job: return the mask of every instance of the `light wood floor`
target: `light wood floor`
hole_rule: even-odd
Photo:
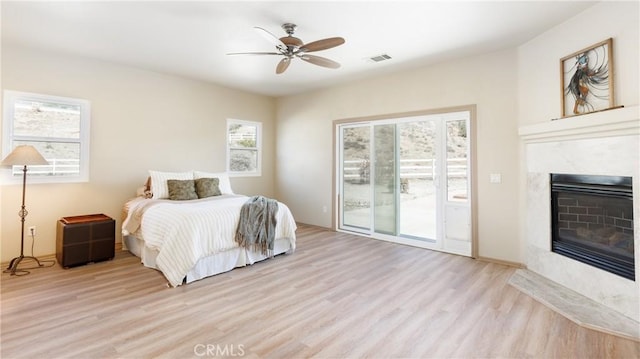
[[[639,343],[579,327],[507,284],[514,269],[506,266],[304,226],[299,226],[296,254],[282,256],[176,288],[168,288],[163,276],[157,271],[143,267],[135,256],[120,251],[115,260],[64,270],[57,266],[36,270],[24,277],[1,276],[1,358],[97,358],[199,357],[298,358],[308,357],[327,358],[385,358],[502,357],[525,358],[640,358]]]

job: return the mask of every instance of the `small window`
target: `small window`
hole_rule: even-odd
[[[229,119],[227,122],[227,170],[231,175],[240,176],[261,176],[261,123],[257,122],[236,120]]]
[[[89,180],[89,139],[90,103],[85,100],[13,91],[4,91],[2,153],[4,159],[17,145],[33,145],[49,163],[48,165],[29,166],[28,174],[31,182],[85,182]],[[22,174],[22,167],[15,166],[3,176],[4,182],[11,183],[20,181]]]

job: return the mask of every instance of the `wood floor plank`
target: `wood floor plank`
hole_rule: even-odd
[[[297,249],[294,254],[284,255],[176,288],[170,288],[160,272],[142,266],[137,258],[126,252],[118,252],[114,260],[64,270],[59,266],[37,269],[25,277],[1,276],[0,353],[1,358],[186,358],[207,356],[257,358],[429,358],[433,357],[586,358],[640,358],[640,343],[583,328],[552,311],[509,285],[508,280],[516,269],[508,266],[330,231],[311,226],[299,225]]]

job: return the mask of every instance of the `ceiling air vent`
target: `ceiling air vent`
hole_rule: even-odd
[[[390,58],[392,57],[387,54],[383,54],[375,56],[369,58],[370,61],[375,62],[380,62],[388,60],[392,59]]]

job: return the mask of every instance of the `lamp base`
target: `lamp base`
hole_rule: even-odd
[[[12,259],[8,267],[2,273],[9,273],[13,276],[14,275],[19,276],[26,275],[30,273],[27,269],[35,269],[40,268],[45,266],[36,257],[30,256],[24,256],[22,255]],[[37,263],[37,267],[31,267],[23,269],[18,269],[19,263],[25,259],[29,259],[33,260]]]

